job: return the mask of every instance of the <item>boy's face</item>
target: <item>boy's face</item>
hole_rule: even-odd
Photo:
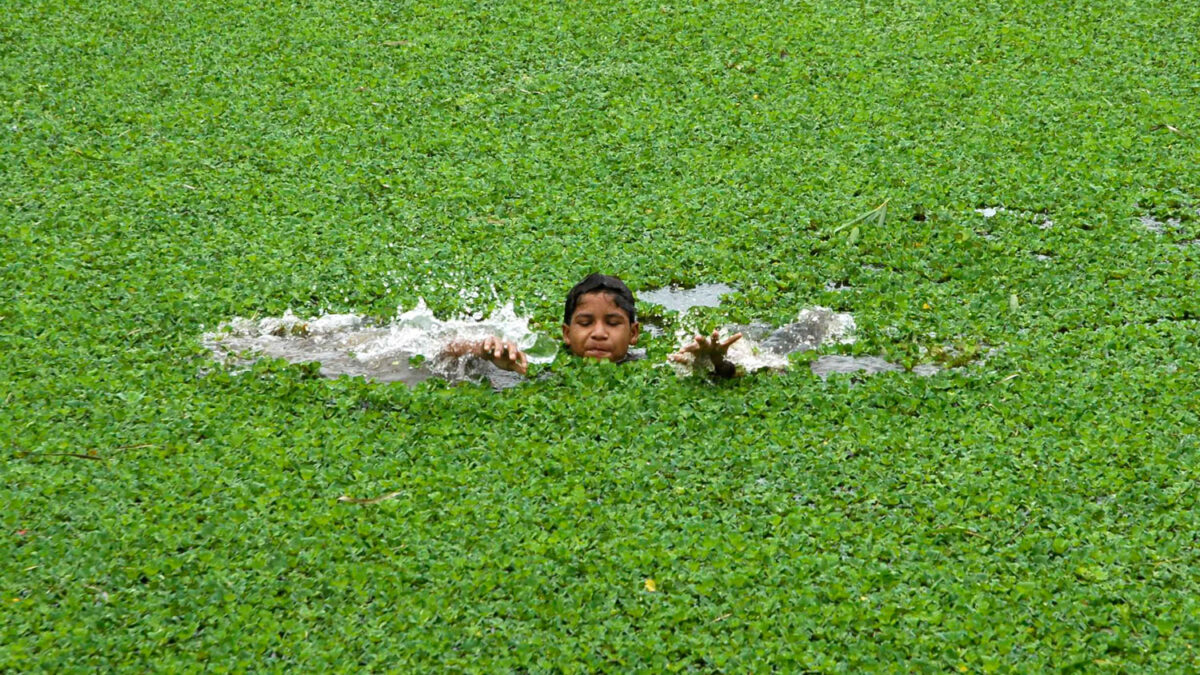
[[[597,291],[580,296],[570,323],[563,326],[563,337],[573,354],[577,356],[618,361],[625,358],[630,346],[637,343],[641,325],[637,323],[631,323],[627,314],[618,306],[607,292]]]

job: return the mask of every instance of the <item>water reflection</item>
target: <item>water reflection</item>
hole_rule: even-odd
[[[640,292],[636,295],[639,301],[657,304],[672,312],[686,313],[690,309],[694,307],[715,307],[720,305],[723,296],[733,293],[737,290],[723,283],[702,284],[692,288],[668,287]]]

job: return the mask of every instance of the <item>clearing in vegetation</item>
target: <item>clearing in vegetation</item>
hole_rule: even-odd
[[[1200,3],[1173,0],[614,3],[14,1],[0,19],[0,603],[0,671],[249,669],[522,672],[619,672],[1195,670],[1200,636],[1197,482],[1200,462]],[[909,370],[938,365],[941,372],[815,375],[807,366],[715,384],[656,366],[677,346],[671,329],[644,337],[649,359],[617,367],[558,357],[549,376],[503,391],[431,380],[415,386],[320,377],[316,367],[262,359],[244,373],[214,364],[201,336],[229,319],[352,313],[385,321],[425,300],[438,318],[491,313],[510,301],[540,334],[557,336],[565,290],[592,270],[620,275],[635,291],[720,282],[737,291],[688,315],[696,328],[787,323],[816,305],[854,315],[857,340],[791,358],[798,367],[822,356],[875,357]]]

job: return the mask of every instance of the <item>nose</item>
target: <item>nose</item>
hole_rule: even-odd
[[[599,341],[603,341],[607,339],[607,326],[602,322],[597,322],[594,326],[589,337],[594,340]]]

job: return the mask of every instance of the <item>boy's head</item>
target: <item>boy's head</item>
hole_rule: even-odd
[[[573,287],[567,295],[564,313],[563,338],[572,352],[578,356],[619,361],[626,357],[629,347],[636,344],[640,331],[640,326],[637,322],[633,294],[618,277],[599,274],[591,274]]]

